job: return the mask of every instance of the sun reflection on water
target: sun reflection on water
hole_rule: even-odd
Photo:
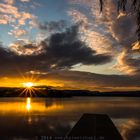
[[[30,111],[31,107],[31,98],[27,98],[26,101],[26,107],[27,111]]]
[[[139,112],[140,104],[139,99],[135,98],[116,98],[118,97],[112,98],[101,98],[95,97],[91,98],[82,98],[67,98],[63,99],[45,98],[0,98],[0,132],[6,132],[6,134],[18,132],[18,130],[22,134],[28,134],[32,133],[38,134],[49,135],[50,130],[58,134],[62,134],[62,131],[68,132],[74,125],[79,118],[86,112],[87,113],[108,114],[111,118],[118,129],[124,140],[135,140],[140,138],[139,134],[140,122],[140,110]],[[115,108],[117,110],[114,110],[114,106]]]
[[[51,102],[44,100],[46,99],[37,99],[29,98],[29,97],[25,99],[19,99],[19,101],[15,100],[17,101],[11,99],[7,99],[9,100],[8,102],[6,101],[0,102],[0,114],[6,114],[4,113],[8,114],[6,113],[10,114],[8,113],[12,114],[17,113],[35,112],[45,113],[44,112],[50,113],[62,110],[65,107],[61,104],[55,103],[56,102],[50,103]]]

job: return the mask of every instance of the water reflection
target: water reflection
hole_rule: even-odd
[[[31,107],[31,100],[32,99],[28,98],[27,97],[26,106],[27,111],[30,111]]]
[[[76,122],[81,116],[84,113],[91,113],[108,114],[111,118],[119,130],[124,139],[125,140],[136,140],[140,139],[140,112],[139,107],[140,109],[140,103],[138,98],[97,98],[75,98],[59,99],[25,98],[6,98],[0,99],[0,139],[3,139],[3,136],[6,135],[10,137],[17,136],[23,138],[29,138],[29,136],[53,135],[54,136],[63,136],[73,127]]]
[[[42,113],[47,112],[55,112],[57,109],[57,111],[63,109],[63,105],[61,104],[59,104],[55,102],[47,103],[41,100],[42,101],[31,99],[32,98],[28,98],[22,99],[18,98],[16,99],[8,99],[0,100],[0,114],[13,114],[17,113],[21,112],[19,113],[34,112],[41,112],[39,113],[44,112]]]

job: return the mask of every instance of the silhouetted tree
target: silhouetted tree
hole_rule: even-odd
[[[140,43],[140,0],[131,0],[132,4],[132,9],[134,12],[135,14],[136,12],[137,20],[137,28],[138,26],[137,30],[138,40]],[[126,7],[127,3],[128,0],[118,0],[117,8],[118,12],[121,10],[126,11]],[[103,8],[105,0],[99,0],[100,2],[100,10],[103,11]]]

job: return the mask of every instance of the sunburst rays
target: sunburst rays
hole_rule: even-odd
[[[21,92],[20,92],[19,96],[24,97],[32,97],[37,96],[36,92],[39,91],[38,88],[34,87],[38,84],[36,82],[38,77],[33,77],[35,76],[31,74],[30,76],[25,76],[27,77],[23,76],[22,75],[23,80],[22,84],[21,82],[23,88],[21,88]]]
[[[25,87],[25,89],[24,87],[19,95],[20,96],[30,97],[37,96],[36,93],[37,88],[33,87]]]

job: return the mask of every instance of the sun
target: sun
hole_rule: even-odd
[[[31,96],[36,95],[37,88],[36,90],[35,85],[35,83],[33,82],[24,82],[23,84],[22,82],[23,87],[24,87],[21,92],[19,96],[23,96],[24,95],[26,97],[33,97]]]
[[[27,82],[22,84],[24,85],[23,86],[27,88],[31,88],[35,85],[34,84],[33,82]]]

